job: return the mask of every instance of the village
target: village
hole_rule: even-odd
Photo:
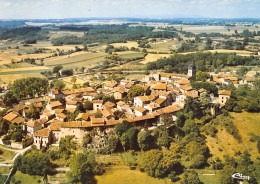
[[[131,123],[135,126],[144,127],[151,129],[161,125],[160,120],[160,116],[164,114],[170,114],[173,122],[176,120],[176,114],[183,109],[187,97],[200,100],[207,100],[211,105],[211,115],[218,113],[219,108],[223,107],[231,95],[231,91],[227,90],[219,90],[216,94],[210,93],[205,89],[195,89],[191,86],[191,82],[196,80],[196,66],[191,64],[188,69],[187,75],[182,74],[164,73],[151,74],[145,77],[140,81],[129,79],[124,79],[119,82],[113,81],[105,81],[104,86],[95,90],[91,87],[80,88],[68,90],[50,89],[47,95],[34,99],[30,99],[23,103],[18,104],[9,109],[3,119],[14,125],[20,125],[27,131],[26,146],[33,144],[39,149],[53,145],[59,145],[59,141],[66,136],[73,136],[75,141],[81,144],[84,136],[94,129],[97,133],[94,140],[88,147],[96,150],[104,146],[103,135],[113,133],[115,125],[127,121]],[[236,86],[247,84],[252,85],[253,79],[242,79],[223,73],[219,73],[206,81],[217,86],[231,83]],[[74,121],[68,121],[67,112],[74,113],[79,105],[84,104],[87,100],[93,104],[93,109],[82,113],[78,113]],[[26,113],[31,105],[33,105],[41,110],[40,119],[31,119],[26,117]],[[143,89],[143,93],[139,96],[138,92],[132,99],[127,99],[128,93],[133,86]],[[97,98],[100,94],[108,96],[113,96],[115,101],[112,102],[108,100],[106,102]],[[65,105],[54,99],[61,99],[65,98]],[[123,114],[120,116],[115,116],[115,112]]]

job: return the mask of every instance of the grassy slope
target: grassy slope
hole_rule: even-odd
[[[234,139],[232,135],[228,134],[224,128],[223,130],[219,129],[215,139],[213,138],[208,136],[207,139],[207,144],[213,157],[218,157],[222,159],[225,154],[236,157],[236,155],[234,155],[240,151],[242,154],[244,150],[248,150],[251,155],[251,159],[255,161],[257,157],[259,154],[257,151],[256,142],[251,142],[249,141],[250,137],[250,134],[253,133],[256,135],[260,136],[260,113],[250,113],[245,112],[241,113],[231,113],[231,115],[234,119],[233,118],[233,122],[237,128],[242,138],[242,143],[237,143],[239,142],[235,139]]]
[[[0,156],[2,158],[6,160],[12,160],[13,158],[16,154],[15,152],[0,148],[1,151],[3,152]]]

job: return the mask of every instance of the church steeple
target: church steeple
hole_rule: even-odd
[[[196,68],[195,64],[191,64],[190,66],[189,64],[188,71],[188,76],[195,80],[196,78]]]

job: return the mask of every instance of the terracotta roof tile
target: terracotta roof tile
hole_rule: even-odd
[[[62,106],[62,104],[58,101],[54,101],[50,103],[49,106],[53,108],[54,107]]]
[[[50,135],[50,129],[49,128],[45,128],[40,130],[39,130],[34,133],[34,136],[47,137],[51,136]]]
[[[144,112],[148,110],[144,108],[139,106],[136,106],[135,109],[136,110],[143,113]]]
[[[231,95],[231,91],[229,90],[222,90],[217,93],[220,95]]]
[[[13,120],[18,116],[18,113],[14,112],[10,112],[10,113],[4,116],[3,119],[4,119],[11,122]]]

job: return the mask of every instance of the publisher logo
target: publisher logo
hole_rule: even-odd
[[[248,176],[243,176],[243,174],[237,173],[236,173],[232,175],[232,178],[238,179],[242,179],[245,180],[245,179],[249,180],[251,178]]]

